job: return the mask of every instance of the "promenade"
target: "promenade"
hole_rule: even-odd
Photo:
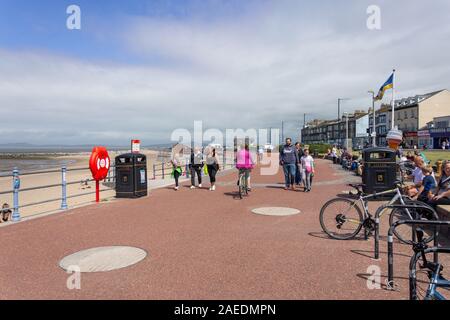
[[[350,188],[345,184],[361,180],[324,160],[317,160],[317,172],[311,193],[283,190],[283,176],[281,170],[274,176],[262,176],[257,168],[252,175],[253,189],[249,197],[242,200],[237,199],[236,172],[231,170],[218,177],[217,190],[213,192],[208,191],[209,184],[204,182],[204,189],[191,190],[186,181],[177,193],[167,186],[153,191],[148,197],[134,200],[121,200],[88,206],[19,223],[0,229],[1,244],[0,249],[0,299],[371,299],[408,299],[408,265],[412,250],[407,246],[395,243],[395,271],[399,286],[396,292],[383,290],[387,271],[386,238],[387,215],[382,222],[381,260],[373,260],[373,240],[332,241],[321,230],[318,217],[323,202]],[[66,285],[69,274],[58,265],[61,259],[80,250],[105,246],[128,246],[140,248],[147,252],[147,257],[136,264],[119,270],[81,274],[81,289],[69,290]],[[254,214],[251,210],[262,207],[284,207],[300,210],[299,214],[288,216],[267,216]],[[381,289],[367,289],[367,270],[372,265],[381,267]],[[371,203],[372,210],[382,203]]]

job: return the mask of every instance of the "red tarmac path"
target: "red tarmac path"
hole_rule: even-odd
[[[366,285],[367,267],[378,264],[384,277],[387,269],[385,240],[381,245],[381,261],[373,261],[373,240],[334,241],[322,234],[318,219],[319,210],[323,203],[343,190],[347,190],[346,181],[350,175],[334,168],[329,161],[317,160],[318,169],[311,193],[288,191],[282,189],[283,178],[281,172],[274,176],[261,176],[258,169],[252,175],[252,182],[255,186],[249,197],[239,201],[233,196],[237,190],[235,172],[219,177],[217,191],[208,192],[209,183],[204,183],[205,189],[190,190],[185,184],[178,193],[168,188],[153,191],[149,197],[135,200],[124,200],[85,207],[0,228],[0,299],[408,299],[407,281],[399,282],[400,292],[392,292],[381,289],[369,290]],[[84,249],[113,245],[136,246],[150,253],[146,259],[128,268],[104,273],[84,273],[81,277],[81,290],[69,290],[66,286],[68,274],[58,266],[58,261],[65,256]],[[266,206],[292,207],[301,210],[301,214],[285,217],[260,216],[251,213],[251,209]],[[407,278],[407,266],[411,252],[410,247],[397,245],[395,249],[405,252],[406,256],[396,255],[396,275]],[[381,224],[388,224],[385,218]]]

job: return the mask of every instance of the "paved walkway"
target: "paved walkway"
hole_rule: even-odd
[[[232,172],[219,178],[217,191],[211,192],[206,189],[190,190],[187,183],[177,192],[168,187],[153,191],[149,197],[135,200],[122,200],[79,208],[67,212],[24,222],[0,229],[1,244],[0,249],[0,299],[242,299],[404,299],[408,297],[407,281],[399,278],[399,292],[389,292],[382,289],[368,290],[366,282],[368,269],[372,264],[381,268],[383,284],[387,268],[387,261],[384,252],[380,261],[373,260],[373,241],[356,240],[348,241],[335,241],[327,238],[321,230],[318,219],[319,209],[325,201],[348,188],[345,183],[359,180],[324,160],[317,160],[318,168],[312,192],[282,190],[283,177],[281,171],[275,176],[260,176],[256,170],[252,176],[253,190],[248,198],[239,201],[236,196],[236,173]],[[67,255],[83,250],[102,246],[131,246],[143,249],[149,254],[146,258],[133,266],[114,271],[81,274],[81,290],[69,290],[66,285],[69,274],[59,267],[59,261]],[[251,210],[260,207],[287,207],[301,210],[299,215],[274,217],[252,214]],[[409,247],[396,245],[396,275],[406,279],[410,252]],[[387,251],[384,241],[380,251]]]

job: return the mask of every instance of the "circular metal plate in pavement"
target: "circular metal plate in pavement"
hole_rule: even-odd
[[[257,208],[252,210],[253,213],[262,215],[277,216],[287,216],[299,214],[300,212],[299,210],[291,208],[279,207],[265,207],[261,208]]]
[[[111,246],[109,247],[103,247],[93,248],[77,252],[63,258],[59,263],[60,267],[67,271],[68,270],[73,271],[78,270],[85,273],[92,272],[102,272],[120,269],[133,265],[141,261],[147,256],[147,252],[140,248],[121,246]]]

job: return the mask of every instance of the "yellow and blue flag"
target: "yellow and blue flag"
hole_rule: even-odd
[[[379,91],[377,97],[376,95],[375,100],[381,100],[383,97],[386,90],[393,88],[394,84],[394,73],[392,73],[392,74],[389,78],[381,87]]]

